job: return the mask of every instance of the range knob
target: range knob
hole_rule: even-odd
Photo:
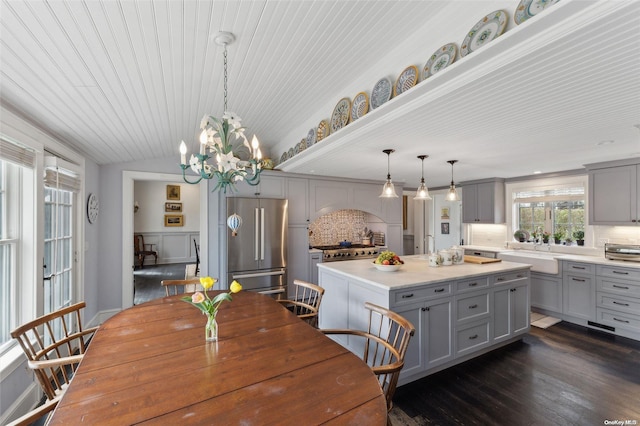
[[[346,253],[347,258],[348,257],[351,256],[351,253]]]
[[[359,254],[360,253],[356,252],[355,251],[354,256],[358,256]]]

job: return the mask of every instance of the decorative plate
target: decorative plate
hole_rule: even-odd
[[[472,52],[487,44],[502,34],[507,24],[507,13],[502,10],[498,10],[487,15],[483,18],[469,31],[464,40],[461,47],[460,52],[461,58]]]
[[[455,61],[457,52],[457,46],[453,43],[448,43],[436,51],[430,58],[423,69],[422,76],[422,80],[424,80],[445,68]]]
[[[397,96],[413,87],[417,82],[419,73],[418,69],[415,65],[411,65],[404,70],[398,77],[394,86],[394,97]]]
[[[351,108],[350,120],[353,122],[367,113],[369,108],[369,100],[368,95],[364,92],[360,92],[354,97]]]
[[[348,124],[351,104],[350,98],[343,98],[336,105],[332,114],[330,127],[331,129],[331,133],[334,133],[342,128]]]
[[[279,164],[281,164],[288,160],[288,155],[286,151],[285,151],[280,158]]]
[[[306,139],[307,138],[303,138],[298,145],[298,151],[299,153],[303,151],[307,148]]]
[[[287,155],[289,160],[290,159],[294,157],[294,156],[297,152],[294,151],[294,148],[291,148],[289,149]]]
[[[547,7],[552,6],[560,0],[521,0],[516,9],[514,13],[514,19],[515,23],[519,25],[523,22],[539,13]]]
[[[330,129],[329,124],[326,120],[321,120],[319,124],[318,124],[316,136],[316,143],[319,142],[328,136],[329,134]]]
[[[316,142],[316,130],[317,129],[313,128],[309,130],[309,131],[306,138],[306,147],[308,148],[315,144]]]
[[[381,78],[375,85],[371,93],[371,97],[370,101],[371,109],[375,109],[390,99],[392,91],[392,86],[390,82],[387,78]]]

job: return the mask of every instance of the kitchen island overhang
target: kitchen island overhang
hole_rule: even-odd
[[[326,289],[320,311],[319,328],[332,328],[366,329],[368,318],[363,304],[368,301],[388,308],[410,320],[417,329],[405,357],[405,365],[400,375],[399,384],[405,384],[518,340],[529,331],[530,303],[530,265],[504,261],[482,265],[466,263],[460,265],[429,267],[425,256],[403,256],[405,263],[398,272],[377,271],[370,260],[362,260],[319,264],[319,285]],[[357,354],[362,354],[361,343],[339,335],[336,340]]]

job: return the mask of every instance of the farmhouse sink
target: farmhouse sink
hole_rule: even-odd
[[[554,254],[519,250],[515,250],[513,251],[504,251],[498,253],[498,258],[507,261],[528,264],[532,265],[531,271],[553,274],[558,274],[558,262]]]

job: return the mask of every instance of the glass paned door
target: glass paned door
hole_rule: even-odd
[[[73,205],[74,193],[54,188],[45,187],[45,191],[44,264],[44,314],[49,313],[71,304],[72,298],[74,257],[73,236]]]

